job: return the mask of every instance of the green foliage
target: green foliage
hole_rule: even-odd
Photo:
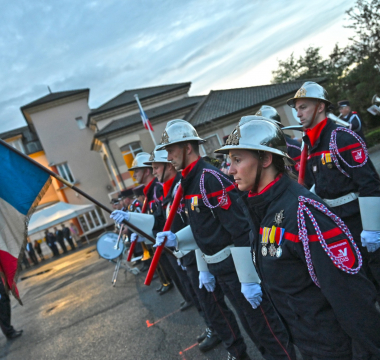
[[[373,130],[366,134],[366,139],[368,148],[380,144],[380,127]]]
[[[371,105],[372,96],[376,93],[380,95],[380,0],[357,0],[355,6],[346,12],[350,22],[347,27],[355,30],[355,34],[350,40],[350,44],[345,48],[339,48],[337,43],[327,59],[323,59],[320,53],[320,47],[310,47],[305,50],[305,54],[296,59],[293,52],[287,60],[279,60],[277,70],[273,71],[272,83],[276,83],[313,78],[324,77],[328,80],[323,85],[329,93],[329,97],[333,104],[340,100],[346,99],[350,101],[352,109],[360,113],[365,125],[364,130],[376,127],[380,124],[380,117],[369,114],[366,109]]]

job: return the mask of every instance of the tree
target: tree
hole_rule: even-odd
[[[379,70],[380,60],[380,0],[357,0],[355,7],[351,8],[346,12],[352,22],[345,27],[356,30],[356,35],[349,39],[353,42],[349,47],[350,52],[356,62],[360,63],[366,59],[373,58],[378,71]]]
[[[329,93],[329,99],[333,104],[340,100],[346,99],[350,101],[352,109],[360,112],[364,122],[366,130],[380,126],[380,119],[368,113],[366,109],[370,106],[372,97],[375,93],[380,94],[380,0],[357,0],[356,5],[345,12],[349,18],[350,24],[345,27],[355,29],[355,34],[346,48],[339,48],[337,43],[327,59],[323,59],[320,54],[320,48],[310,47],[305,50],[305,54],[296,59],[293,52],[288,59],[279,61],[277,70],[272,71],[273,76],[272,83],[276,83],[297,80],[324,77],[328,80],[323,85]]]

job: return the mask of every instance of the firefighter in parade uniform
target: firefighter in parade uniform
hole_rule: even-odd
[[[147,213],[153,215],[157,214],[157,211],[160,211],[160,207],[157,206],[162,200],[163,193],[162,186],[153,175],[151,165],[145,165],[144,162],[148,161],[150,157],[149,153],[142,152],[137,154],[132,164],[132,167],[128,169],[134,172],[133,176],[138,183],[145,185],[144,190],[143,190],[147,204]],[[171,281],[170,273],[171,267],[168,267],[165,260],[160,261],[160,265],[157,271],[161,282],[161,286],[157,290],[161,295],[166,293],[174,287]],[[129,221],[130,213],[121,211],[114,211],[111,216],[117,223],[121,223],[123,219]],[[164,223],[155,221],[153,230],[157,232],[163,228]]]
[[[330,104],[326,90],[318,84],[313,82],[306,82],[297,92],[293,99],[288,100],[288,105],[295,108],[306,133],[303,139],[308,149],[307,168],[305,180],[305,185],[310,188],[327,203],[334,213],[340,217],[348,227],[363,256],[363,267],[370,279],[380,283],[380,179],[370,159],[363,139],[353,131],[336,125],[333,121],[326,117],[326,107]]]
[[[299,164],[301,155],[301,147],[300,143],[296,140],[292,138],[287,134],[285,134],[287,146],[287,152],[292,159],[293,159],[295,163],[293,168],[298,172],[299,168]],[[277,111],[274,107],[267,105],[263,105],[255,115],[258,116],[262,116],[266,118],[275,122],[282,128],[283,126],[281,122],[281,118]]]
[[[321,360],[378,359],[380,355],[380,334],[378,330],[380,315],[375,306],[375,289],[361,268],[362,259],[359,250],[345,224],[322,203],[321,199],[290,178],[285,170],[290,158],[286,151],[287,147],[284,135],[278,126],[260,116],[256,119],[237,127],[231,134],[225,146],[216,152],[229,154],[231,161],[229,173],[233,175],[239,189],[249,193],[240,199],[252,229],[251,246],[252,257],[262,281],[262,286],[291,332],[293,342],[297,345],[303,355],[304,360]],[[367,358],[352,354],[352,342],[362,345],[369,353]]]
[[[216,347],[222,340],[227,351],[237,343],[244,343],[240,331],[235,334],[236,339],[233,338],[229,329],[229,323],[225,320],[234,316],[226,304],[220,286],[216,282],[216,288],[213,293],[208,292],[204,287],[199,288],[199,277],[194,250],[190,251],[180,251],[174,251],[180,263],[180,269],[184,269],[179,275],[198,311],[205,321],[207,327],[203,334],[198,337],[199,347],[200,351],[206,352]],[[163,183],[164,197],[163,206],[166,207],[166,214],[169,213],[175,194],[181,179],[181,173],[176,171],[173,165],[167,161],[167,152],[164,150],[154,152],[156,155],[152,163],[153,169],[159,179],[163,177],[163,173],[167,174],[170,170],[171,175],[167,176],[168,180]],[[188,225],[188,217],[184,210],[183,202],[174,219],[171,230],[175,233],[184,228]],[[159,153],[164,153],[164,164],[160,159]],[[157,239],[162,238],[164,233],[157,233]],[[174,246],[170,249],[176,250]],[[186,278],[182,278],[183,274]]]
[[[182,169],[182,179],[181,183],[184,191],[185,208],[188,213],[190,225],[196,242],[202,256],[198,258],[200,271],[199,280],[200,287],[204,286],[212,293],[215,289],[215,282],[217,281],[237,312],[244,327],[251,339],[260,348],[265,359],[295,359],[295,353],[286,330],[266,296],[261,290],[258,280],[252,278],[241,284],[231,254],[233,247],[249,247],[249,224],[236,201],[239,195],[235,187],[225,175],[217,169],[200,158],[199,153],[199,144],[203,142],[192,125],[185,121],[173,120],[168,123],[162,137],[161,146],[157,149],[167,149],[169,159],[178,171]],[[229,350],[229,359],[250,359],[243,345]],[[245,288],[256,305],[254,310],[241,292],[241,288]],[[168,242],[174,241],[178,237],[172,232],[163,232],[168,238]],[[235,322],[229,324],[233,334],[238,330]]]
[[[337,103],[339,104],[338,105],[339,111],[341,115],[341,119],[349,123],[350,125],[350,129],[355,132],[364,140],[365,140],[363,131],[362,122],[362,121],[359,115],[356,111],[352,111],[351,109],[350,102],[347,100],[342,100]]]
[[[162,185],[163,195],[163,200],[156,204],[158,209],[155,213],[155,223],[159,224],[155,229],[162,232],[166,219],[166,212],[167,202],[165,202],[165,189],[170,188],[178,173],[167,159],[167,152],[163,150],[159,151],[154,150],[151,154],[150,158],[144,164],[152,167],[154,175]],[[184,300],[180,308],[182,312],[194,305],[193,300],[191,295],[188,291],[189,286],[189,282],[185,272],[178,264],[176,258],[165,253],[163,253],[160,261],[164,261],[170,269],[170,274],[173,281]],[[181,229],[185,225],[180,218],[176,220],[178,229]]]

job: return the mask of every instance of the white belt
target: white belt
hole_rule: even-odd
[[[180,259],[189,253],[190,253],[190,251],[180,250],[176,251],[173,251],[173,255],[178,259]]]
[[[359,198],[358,197],[359,193],[356,193],[352,192],[348,194],[335,199],[323,199],[327,204],[330,207],[336,207],[353,201]]]
[[[208,255],[202,254],[202,256],[204,260],[207,264],[218,263],[224,260],[229,256],[230,256],[231,252],[230,248],[234,246],[232,245],[227,247],[215,254],[210,256]]]

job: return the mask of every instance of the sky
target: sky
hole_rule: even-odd
[[[0,0],[1,10],[0,19],[0,133],[26,125],[19,107],[48,94],[48,85],[53,92],[90,88],[89,108],[95,108],[127,89],[191,81],[192,85],[190,95],[206,94],[211,90],[245,87],[269,84],[272,77],[271,71],[277,69],[278,59],[287,59],[292,52],[299,57],[309,45],[322,47],[321,54],[328,55],[336,42],[345,47],[353,31],[342,26],[347,24],[346,11],[355,4],[355,0],[312,1],[296,0],[126,0],[79,1],[75,0],[48,1],[38,0],[19,0],[15,2]]]

